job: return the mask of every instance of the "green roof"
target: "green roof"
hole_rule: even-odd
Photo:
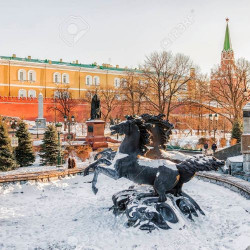
[[[61,65],[78,67],[83,68],[92,68],[106,70],[123,71],[127,71],[130,69],[124,68],[109,67],[99,66],[95,64],[89,64],[73,63],[57,61],[51,61],[51,65]],[[46,59],[44,60],[36,59],[32,59],[16,57],[0,56],[0,59],[13,60],[18,61],[22,61],[38,63],[49,64],[49,62],[50,60]]]
[[[225,36],[224,45],[223,51],[231,51],[232,49],[231,41],[229,31],[228,23],[227,23]]]

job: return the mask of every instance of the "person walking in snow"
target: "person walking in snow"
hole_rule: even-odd
[[[213,143],[211,148],[213,152],[214,155],[216,150],[217,150],[217,146],[216,143]]]
[[[208,144],[209,143],[205,142],[204,147],[204,154],[207,155],[208,149]]]

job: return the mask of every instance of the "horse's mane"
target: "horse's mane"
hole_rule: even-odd
[[[163,120],[163,116],[164,117],[166,116],[162,114],[156,115],[145,114],[141,115],[141,116],[144,121],[151,124],[155,124],[158,127],[160,135],[160,144],[164,150],[169,139],[169,136],[172,134],[171,129],[174,127],[173,124],[169,123],[168,120]]]
[[[127,116],[127,120],[132,120],[138,127],[140,132],[139,149],[141,155],[144,155],[148,150],[147,146],[145,145],[148,145],[150,141],[150,135],[147,129],[147,127],[146,125],[141,118],[137,117],[129,116]]]

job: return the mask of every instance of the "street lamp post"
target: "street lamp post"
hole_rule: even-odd
[[[213,115],[211,114],[209,114],[209,137],[211,134],[211,128],[210,123],[213,119]]]
[[[216,126],[214,128],[214,143],[215,141],[215,135],[217,130],[218,124],[219,115],[217,114],[215,114],[214,117],[216,122]]]
[[[62,125],[61,123],[57,123],[56,126],[57,131],[58,135],[58,152],[57,163],[57,167],[61,167],[62,165],[61,149],[60,138],[61,131]]]
[[[71,122],[70,120],[65,114],[64,119],[66,125],[67,123],[68,127],[68,138],[69,140],[73,138],[71,138],[71,133],[70,128],[71,130],[71,125],[74,124],[75,120],[75,118],[72,114],[71,118]]]
[[[120,120],[117,115],[116,120],[116,124],[120,124],[119,123]],[[117,141],[119,138],[119,133],[117,133]]]

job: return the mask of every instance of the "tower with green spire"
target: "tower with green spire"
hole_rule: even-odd
[[[229,19],[227,18],[226,17],[226,22],[227,22],[226,26],[226,30],[225,35],[224,44],[221,57],[221,65],[222,67],[230,64],[234,64],[234,53],[232,47],[230,35],[228,21],[229,23]]]

